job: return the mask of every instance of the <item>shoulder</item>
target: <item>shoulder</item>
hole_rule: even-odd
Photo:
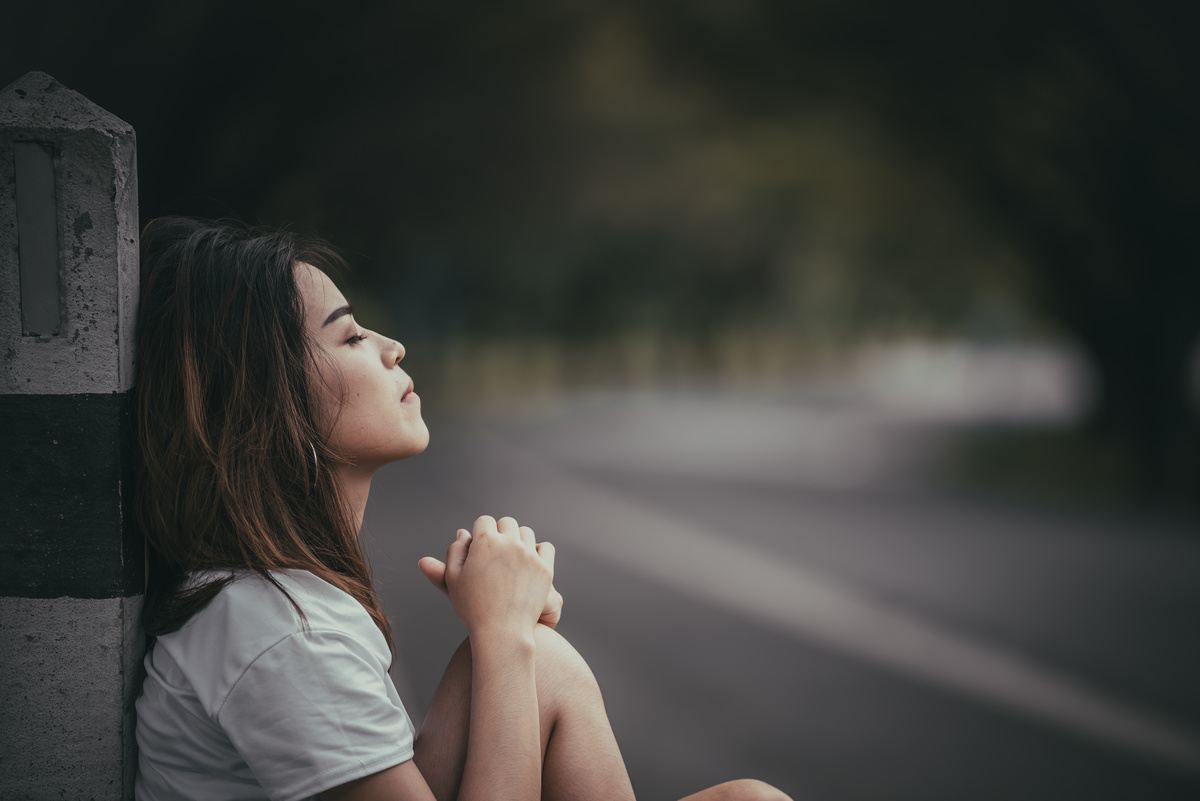
[[[301,570],[288,570],[272,574],[279,583],[304,612],[306,628],[317,630],[331,630],[352,633],[357,632],[365,626],[367,630],[378,631],[365,608],[349,594],[307,571]],[[280,591],[259,576],[252,576],[253,582],[241,582],[245,586],[239,589],[254,597],[269,590]],[[285,597],[282,601],[292,607]],[[235,580],[231,589],[239,583]]]
[[[240,570],[232,572],[232,581],[213,598],[211,602],[179,630],[193,637],[210,628],[222,636],[236,636],[257,641],[261,639],[276,640],[291,634],[317,629],[354,631],[365,623],[371,623],[369,614],[352,596],[309,572],[301,570],[276,571],[271,574],[273,582],[253,572]],[[230,576],[230,571],[200,575],[196,580],[204,580],[210,576]]]
[[[365,609],[353,597],[306,571],[282,571],[271,574],[279,586],[250,571],[233,571],[233,580],[206,606],[178,630],[158,638],[155,649],[162,649],[187,677],[207,707],[213,712],[228,691],[261,656],[285,641],[309,642],[315,634],[335,634],[340,639],[356,642],[383,663],[385,671],[391,655],[384,640]],[[198,581],[230,573],[196,576]],[[304,612],[302,618],[292,601]]]

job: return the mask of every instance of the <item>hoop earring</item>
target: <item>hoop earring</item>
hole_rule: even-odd
[[[314,443],[311,440],[309,443],[313,459],[312,476],[312,480],[311,484],[313,489],[316,489],[317,485],[317,472],[319,464],[317,454]]]

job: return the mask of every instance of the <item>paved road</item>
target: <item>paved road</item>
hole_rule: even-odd
[[[418,720],[462,631],[447,603],[422,580],[414,565],[421,555],[442,553],[454,531],[481,513],[512,514],[558,546],[557,584],[567,598],[561,630],[589,660],[605,692],[609,711],[640,798],[670,800],[723,780],[749,775],[771,781],[798,799],[1200,798],[1200,541],[1182,522],[1023,508],[949,494],[929,478],[939,429],[911,415],[868,406],[669,396],[607,396],[578,399],[530,412],[431,422],[434,443],[424,455],[379,474],[365,525],[403,659],[401,692]]]

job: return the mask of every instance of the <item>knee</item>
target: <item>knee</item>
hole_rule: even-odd
[[[771,785],[761,781],[750,779],[743,779],[725,783],[715,788],[721,791],[717,795],[721,801],[791,801],[790,797]]]
[[[566,639],[556,631],[544,625],[538,625],[534,628],[536,677],[540,696],[544,691],[568,689],[578,692],[599,692],[595,677],[584,659]],[[462,642],[451,659],[446,671],[446,676],[463,677],[469,682],[472,668],[471,646],[469,638]]]
[[[574,694],[599,695],[599,689],[592,671],[583,658],[562,635],[546,626],[538,625],[535,629],[535,650],[536,677],[540,696],[544,690],[558,692],[568,690]]]

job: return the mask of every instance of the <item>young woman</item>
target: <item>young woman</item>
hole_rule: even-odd
[[[426,557],[419,568],[448,598],[469,636],[451,660],[418,734],[387,675],[394,646],[357,537],[373,475],[382,465],[420,453],[429,441],[418,397],[400,364],[406,352],[400,343],[362,327],[328,274],[341,263],[329,246],[293,235],[176,218],[153,221],[143,233],[136,420],[141,461],[135,496],[136,516],[150,547],[144,625],[153,642],[146,655],[143,691],[137,702],[138,799],[372,799],[462,801],[509,799],[633,799],[632,790],[594,679],[580,655],[554,630],[562,600],[553,587],[554,549],[511,518],[480,517],[450,544],[445,562]],[[709,788],[690,799],[787,799],[768,784],[744,780]]]

